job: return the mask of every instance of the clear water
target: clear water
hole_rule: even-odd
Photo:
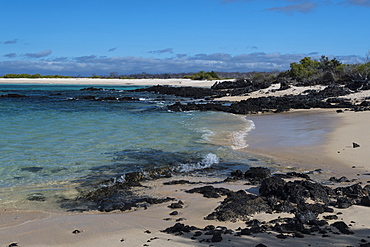
[[[76,195],[76,188],[92,186],[107,178],[118,177],[124,173],[154,167],[169,166],[182,171],[212,167],[221,174],[229,169],[241,168],[245,170],[250,165],[257,165],[262,162],[244,153],[237,152],[238,148],[245,148],[244,137],[251,127],[253,123],[240,116],[214,112],[168,112],[166,105],[180,99],[169,96],[162,96],[148,93],[128,91],[139,87],[126,86],[118,87],[102,87],[117,89],[113,91],[79,91],[87,86],[79,85],[60,86],[55,85],[0,85],[0,95],[13,94],[21,94],[28,97],[16,98],[0,97],[0,207],[31,208],[38,203],[26,200],[28,194],[42,193],[50,198],[56,198],[61,195],[72,197]],[[99,97],[134,97],[140,101],[94,101],[80,98],[93,95]]]

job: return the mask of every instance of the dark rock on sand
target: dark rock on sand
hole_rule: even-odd
[[[167,233],[183,235],[181,234],[186,233],[196,230],[197,231],[201,230],[200,229],[194,226],[185,225],[181,223],[176,223],[174,226],[166,228],[166,229],[161,232],[163,232]]]
[[[350,231],[348,226],[345,222],[341,221],[339,221],[334,223],[330,226],[332,226],[338,229],[341,233],[346,234],[354,234],[354,232]]]
[[[86,192],[81,192],[81,196],[72,201],[73,200],[62,200],[62,207],[65,207],[72,211],[78,210],[76,211],[96,210],[108,212],[115,210],[125,211],[138,207],[146,207],[151,204],[157,204],[175,200],[172,198],[156,198],[148,196],[138,195],[132,192],[131,188],[141,186],[140,182],[149,179],[156,179],[171,176],[171,170],[168,168],[156,168],[138,172],[133,172],[125,174],[123,177],[107,180],[100,183],[102,186],[94,190]]]
[[[271,177],[271,173],[270,169],[262,167],[251,167],[250,169],[245,172],[244,177],[254,183],[259,183],[266,178],[267,178]]]
[[[226,178],[225,181],[226,182],[244,179],[248,180],[250,183],[255,184],[259,184],[262,180],[271,176],[271,172],[270,169],[262,167],[250,167],[244,174],[241,170],[237,170],[230,173],[231,177]]]
[[[365,197],[361,198],[361,203],[360,204],[364,206],[370,206],[370,196],[363,196]]]
[[[176,209],[183,208],[184,204],[181,200],[176,203],[172,203],[167,207],[174,209]]]
[[[260,196],[275,196],[280,199],[295,203],[304,203],[305,199],[311,199],[315,201],[320,201],[324,203],[329,203],[329,196],[334,194],[334,191],[328,187],[320,184],[308,181],[302,181],[286,182],[280,178],[273,177],[263,180],[260,189]]]
[[[188,184],[193,184],[193,182],[191,182],[188,180],[174,180],[169,182],[165,182],[162,184],[167,185],[177,185],[181,184],[179,185]]]
[[[191,189],[184,192],[191,193],[199,193],[203,195],[204,197],[209,198],[220,198],[218,197],[229,195],[233,193],[231,190],[224,188],[216,188],[212,186],[205,186],[192,189]]]
[[[267,88],[271,85],[271,82],[265,81],[260,82],[256,81],[251,81],[253,80],[240,78],[234,81],[229,81],[217,82],[210,88],[213,89],[221,90],[230,89],[244,89],[243,93],[247,93],[255,91],[262,89]]]
[[[333,177],[330,178],[329,181],[340,183],[346,182],[350,182],[350,181],[347,177],[343,176],[339,178]]]
[[[271,211],[271,209],[266,201],[260,197],[254,195],[248,194],[245,191],[241,190],[228,195],[227,194],[227,198],[221,203],[221,205],[216,208],[214,212],[205,217],[205,219],[210,220],[214,220],[216,219],[222,221],[233,221],[239,219],[244,220],[250,215],[260,212],[264,212]]]
[[[354,142],[353,143],[353,148],[357,148],[361,146],[360,145]]]
[[[262,244],[258,244],[254,247],[268,247],[266,245]]]
[[[337,198],[337,202],[336,206],[339,208],[348,208],[353,205],[353,204],[352,200],[351,200],[346,197],[339,197]]]
[[[324,219],[329,220],[337,220],[338,218],[338,216],[336,215],[326,215],[328,216],[323,216]]]
[[[211,239],[211,242],[221,242],[223,239],[220,232],[216,232],[218,233],[214,233]]]
[[[274,177],[277,177],[285,179],[286,177],[287,179],[294,178],[302,178],[307,180],[311,180],[310,176],[306,174],[302,173],[292,172],[287,172],[289,173],[281,174],[274,174]]]
[[[247,221],[244,229],[239,228],[235,234],[236,236],[251,235],[269,231],[274,231],[280,233],[276,236],[283,239],[292,236],[298,238],[302,238],[306,235],[313,235],[317,233],[322,237],[330,237],[328,230],[334,234],[354,234],[349,228],[347,224],[342,221],[335,222],[329,226],[327,220],[338,220],[338,215],[329,215],[324,217],[324,220],[319,220],[318,216],[325,212],[333,213],[335,211],[327,205],[333,202],[335,206],[341,207],[337,201],[350,202],[349,206],[355,203],[367,205],[370,204],[369,194],[370,186],[363,188],[358,184],[332,189],[321,184],[310,181],[306,175],[293,173],[288,175],[284,174],[275,175],[263,179],[260,188],[260,196],[249,194],[242,190],[235,192],[225,189],[215,188],[208,186],[192,189],[192,193],[209,193],[213,195],[224,193],[226,197],[212,213],[205,217],[206,220],[233,221],[240,220],[246,220],[250,216],[256,213],[261,212],[271,213],[274,212],[287,212],[294,213],[294,217],[290,218],[278,218],[269,222],[261,222],[257,220]],[[204,229],[206,235],[221,236],[227,232],[211,225]],[[236,171],[231,174],[239,179],[245,179],[245,173],[240,171]],[[287,182],[282,179],[283,178],[299,177],[305,179]],[[335,226],[339,231],[331,231]],[[308,199],[314,202],[307,203]],[[208,242],[212,240],[208,239],[203,241]]]
[[[360,184],[355,184],[345,187],[339,187],[335,189],[336,194],[340,197],[346,197],[352,200],[354,200],[354,204],[356,204],[356,200],[357,202],[359,198],[369,195],[367,189],[363,189]]]

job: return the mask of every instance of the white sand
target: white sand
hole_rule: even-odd
[[[289,88],[285,90],[278,90],[280,87],[280,83],[276,83],[278,84],[272,84],[270,87],[256,91],[244,95],[238,96],[230,96],[222,97],[215,100],[224,101],[237,101],[246,100],[250,98],[266,97],[270,96],[281,97],[279,96],[294,95],[303,94],[304,91],[309,90],[323,90],[326,86],[319,85],[313,86],[308,86],[302,87],[292,86]]]

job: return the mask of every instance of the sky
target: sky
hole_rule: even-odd
[[[81,76],[141,73],[185,73],[203,71],[243,72],[258,71],[283,71],[289,69],[290,63],[297,62],[307,56],[317,60],[323,55],[337,59],[344,63],[356,63],[365,62],[370,50],[370,0],[183,0],[0,0],[1,11],[0,18],[0,75],[16,73]]]

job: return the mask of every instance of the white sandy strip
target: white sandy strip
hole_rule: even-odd
[[[285,90],[278,90],[280,87],[280,83],[276,83],[278,84],[272,84],[270,87],[256,91],[240,96],[228,96],[217,99],[215,100],[226,101],[237,101],[246,100],[250,98],[254,98],[263,97],[273,96],[277,97],[289,95],[296,95],[303,94],[304,91],[309,90],[315,90],[317,91],[322,90],[327,87],[325,86],[319,85],[302,87],[292,86],[289,88]]]
[[[201,80],[179,79],[102,79],[80,78],[59,78],[53,79],[47,78],[33,79],[25,78],[27,79],[9,78],[0,78],[0,84],[29,84],[62,85],[113,85],[117,86],[132,85],[144,86],[153,85],[162,85],[181,86],[204,87],[210,87],[217,82],[215,81]]]

